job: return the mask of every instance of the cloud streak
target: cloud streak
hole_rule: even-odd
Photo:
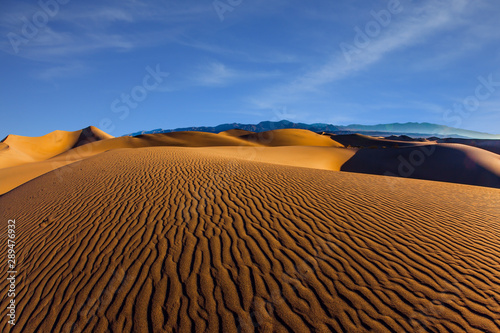
[[[273,100],[279,105],[297,99],[303,94],[318,93],[324,85],[330,84],[349,77],[383,60],[393,52],[425,43],[426,39],[443,30],[452,28],[461,23],[457,18],[467,8],[468,0],[460,0],[458,1],[442,1],[434,2],[428,1],[421,5],[412,5],[408,3],[403,3],[404,14],[399,21],[394,20],[377,38],[371,39],[368,46],[353,55],[350,62],[346,61],[344,54],[339,51],[331,56],[323,65],[316,69],[307,72],[293,79],[291,83],[275,87],[268,93],[253,100],[260,100],[259,105],[274,105]],[[353,30],[353,39],[355,33]]]
[[[219,62],[212,62],[205,66],[191,76],[191,81],[193,85],[197,85],[209,87],[218,87],[245,81],[274,78],[280,74],[277,72],[255,71],[238,70],[230,68]]]

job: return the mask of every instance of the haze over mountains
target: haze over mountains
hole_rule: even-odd
[[[216,133],[233,129],[240,129],[255,132],[262,132],[277,129],[293,128],[309,130],[315,132],[326,132],[338,134],[349,134],[360,133],[368,135],[383,136],[402,134],[408,135],[414,137],[423,137],[434,136],[442,138],[463,138],[486,139],[500,139],[500,134],[491,134],[467,130],[429,123],[418,123],[414,122],[382,124],[376,125],[364,125],[354,124],[345,126],[320,123],[309,124],[301,123],[296,123],[286,120],[279,121],[263,121],[257,124],[228,123],[212,127],[208,126],[179,128],[173,129],[158,129],[136,132],[127,135],[132,136],[143,134],[164,133],[182,131],[196,131]]]

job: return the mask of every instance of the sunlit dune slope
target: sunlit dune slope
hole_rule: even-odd
[[[122,332],[137,331],[220,332],[286,331],[305,332],[404,332],[437,331],[500,332],[500,191],[495,189],[408,179],[327,171],[240,160],[235,166],[234,158],[211,154],[199,148],[154,147],[134,149],[117,149],[82,160],[77,167],[66,166],[37,178],[0,197],[0,221],[16,218],[17,260],[16,310],[19,315],[15,326],[9,328],[6,320],[0,321],[0,330],[15,332]],[[0,292],[0,316],[6,318],[8,296]],[[7,279],[1,279],[0,290],[8,290]],[[62,179],[57,174],[67,168]]]
[[[343,145],[333,140],[327,135],[323,135],[317,134],[311,131],[299,129],[280,129],[258,133],[254,133],[238,136],[241,138],[248,141],[257,143],[268,146],[318,146],[339,147],[343,147]]]
[[[356,150],[343,148],[331,147],[299,146],[281,146],[279,147],[214,147],[200,148],[197,150],[201,153],[233,159],[233,164],[237,165],[240,160],[253,161],[292,166],[306,167],[318,169],[340,171],[342,165],[350,159],[356,152]]]
[[[342,166],[341,170],[345,171],[372,174],[397,176],[439,181],[500,188],[500,155],[479,148],[458,144],[438,144],[434,145],[426,145],[414,147],[378,149],[361,149],[348,161]]]
[[[70,132],[57,130],[40,137],[29,137],[14,135],[9,135],[2,141],[3,145],[0,150],[0,168],[4,168],[47,159],[84,144],[95,141],[113,138],[112,136],[95,127],[91,126],[81,130]]]

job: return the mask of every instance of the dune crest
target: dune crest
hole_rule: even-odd
[[[113,138],[114,137],[93,126],[73,132],[57,130],[40,137],[32,137],[13,135],[8,135],[2,142],[5,146],[0,151],[0,169],[37,161],[45,160],[67,151],[71,149],[85,144],[91,142]]]
[[[296,129],[278,129],[275,130],[257,133],[253,133],[240,136],[239,137],[250,142],[254,142],[268,146],[316,146],[339,147],[343,147],[343,145],[333,140],[327,135],[320,135],[308,130]]]
[[[239,137],[245,135],[252,134],[256,133],[251,131],[239,129],[233,129],[229,130],[217,133],[220,135],[225,135]]]

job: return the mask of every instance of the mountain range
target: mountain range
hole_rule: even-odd
[[[368,125],[353,124],[345,126],[322,123],[307,124],[303,123],[295,123],[287,120],[275,121],[263,121],[257,124],[228,123],[210,127],[206,126],[198,127],[191,127],[171,129],[158,129],[127,134],[126,136],[135,136],[145,134],[166,133],[184,131],[192,131],[217,133],[233,129],[238,129],[255,132],[261,132],[278,129],[292,128],[299,129],[304,129],[316,132],[325,132],[335,134],[349,134],[358,133],[375,136],[406,135],[413,137],[427,137],[432,136],[442,138],[446,137],[451,138],[497,139],[500,139],[500,135],[486,133],[467,130],[429,123],[419,123],[415,122]]]

